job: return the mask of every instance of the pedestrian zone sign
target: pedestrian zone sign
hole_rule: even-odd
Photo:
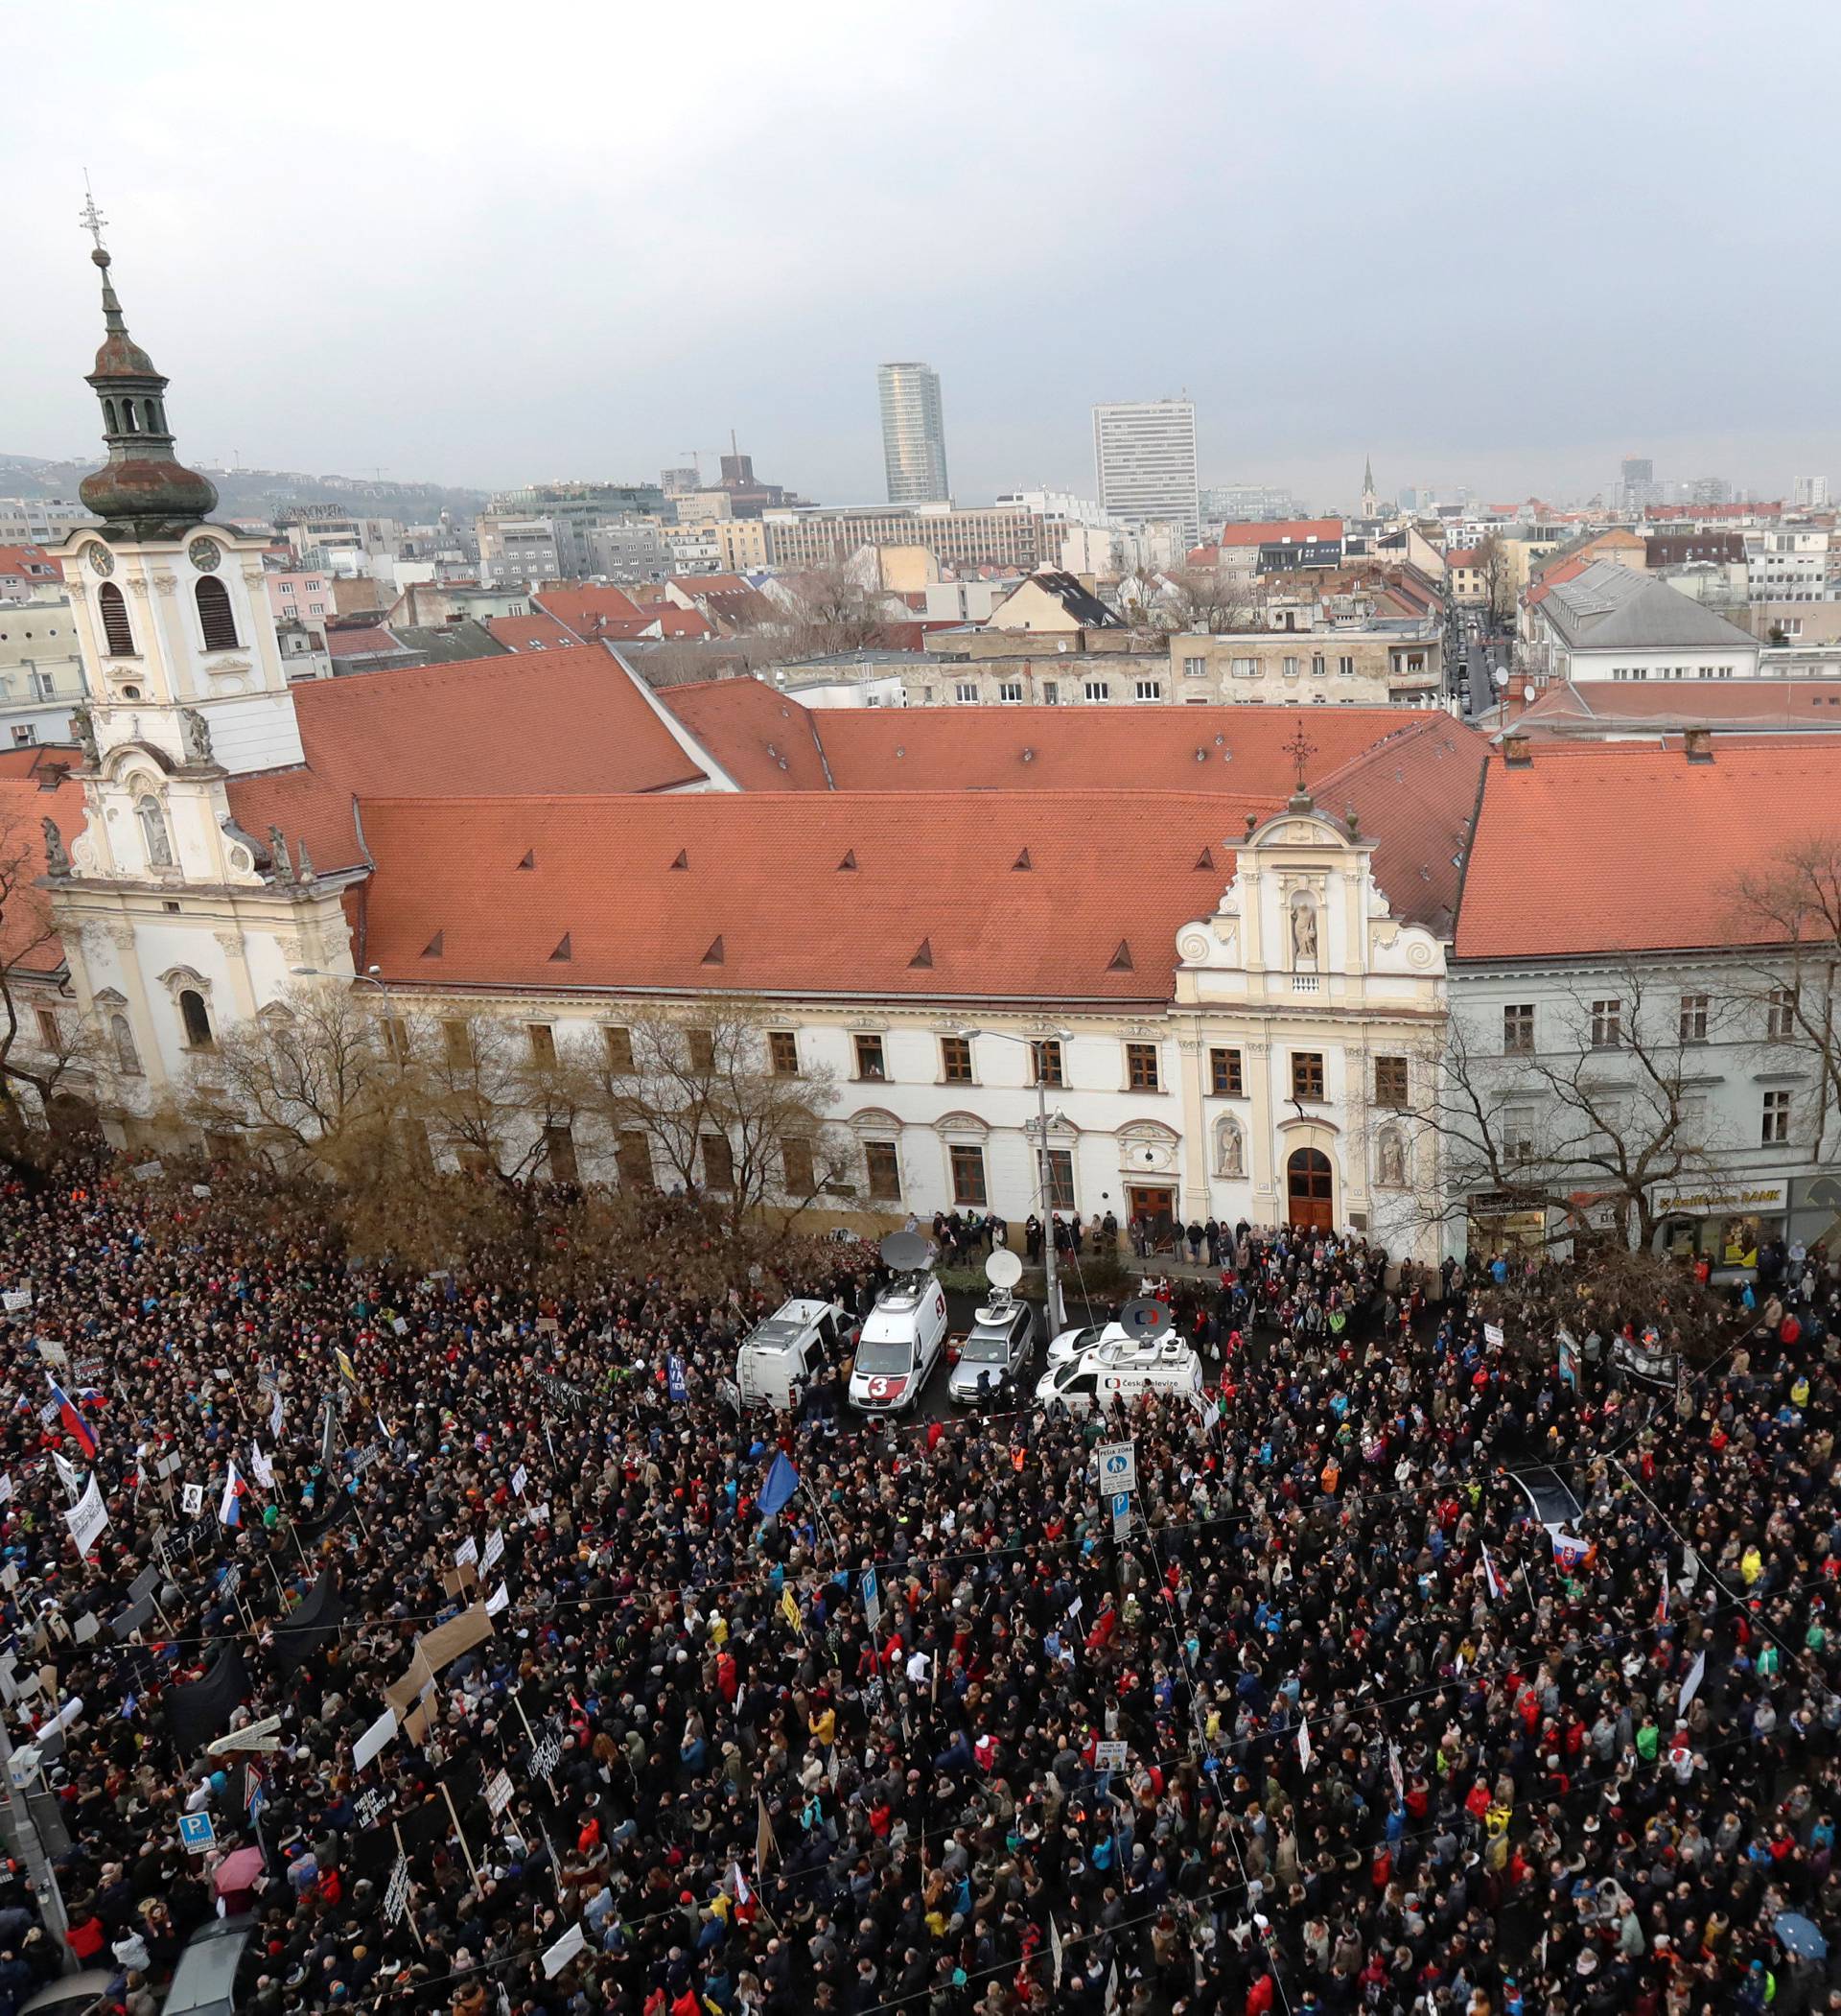
[[[1109,1494],[1134,1491],[1136,1487],[1135,1442],[1130,1441],[1098,1445],[1099,1479],[1102,1489]]]

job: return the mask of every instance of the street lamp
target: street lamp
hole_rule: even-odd
[[[1043,1211],[1045,1297],[1051,1329],[1064,1318],[1060,1301],[1053,1202],[1054,1194],[1049,1148],[1046,1087],[1039,1045],[1050,1039],[1063,1043],[1072,1040],[1070,1031],[1055,1029],[1038,1036],[1021,1036],[1006,1031],[973,1028],[960,1032],[967,1042],[982,1037],[1019,1043],[1027,1046],[1033,1057],[1037,1096],[1038,1140],[1038,1192]]]

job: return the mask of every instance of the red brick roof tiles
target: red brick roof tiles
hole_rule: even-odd
[[[826,790],[831,787],[820,747],[822,725],[820,715],[756,679],[746,676],[684,684],[660,690],[659,700],[743,791]]]
[[[1734,900],[1738,877],[1766,870],[1778,850],[1832,825],[1829,809],[1841,788],[1841,737],[1726,737],[1713,738],[1712,762],[1690,762],[1678,737],[1655,746],[1629,742],[1537,743],[1526,765],[1488,760],[1455,942],[1457,959],[1520,959],[1709,948],[1769,941],[1769,932]]]
[[[563,647],[578,644],[582,641],[562,622],[541,611],[535,614],[519,617],[494,617],[485,620],[485,628],[495,641],[514,652]]]
[[[0,963],[26,974],[52,974],[64,965],[61,944],[55,935],[47,936],[49,918],[48,891],[32,885],[45,869],[41,820],[50,816],[55,822],[67,853],[86,823],[82,785],[65,781],[53,789],[43,788],[35,776],[0,775],[0,856],[23,856],[31,882],[14,890],[0,920]]]

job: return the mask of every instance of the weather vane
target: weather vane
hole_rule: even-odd
[[[1299,796],[1304,793],[1306,785],[1306,769],[1308,759],[1317,753],[1316,746],[1307,739],[1300,717],[1297,723],[1294,738],[1284,746],[1294,762],[1296,776],[1296,789]]]
[[[96,205],[90,184],[88,173],[84,170],[86,202],[83,210],[80,215],[80,227],[91,233],[97,251],[103,250],[103,233],[107,222]]]

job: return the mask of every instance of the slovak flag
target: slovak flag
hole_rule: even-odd
[[[1665,1625],[1668,1619],[1668,1609],[1669,1594],[1667,1578],[1666,1573],[1662,1576],[1655,1616],[1655,1622],[1657,1626]]]
[[[61,1421],[65,1429],[78,1442],[86,1457],[93,1462],[98,1452],[98,1445],[94,1437],[76,1404],[48,1372],[47,1377],[53,1398],[58,1405]]]
[[[1482,1546],[1481,1555],[1489,1596],[1492,1602],[1500,1603],[1503,1599],[1503,1591],[1487,1547]]]
[[[740,1867],[739,1861],[731,1863],[730,1874],[736,1918],[742,1924],[752,1923],[755,1913],[756,1898]]]
[[[241,1499],[248,1488],[232,1460],[228,1465],[226,1481],[219,1511],[221,1525],[233,1528],[239,1527],[241,1518]]]

